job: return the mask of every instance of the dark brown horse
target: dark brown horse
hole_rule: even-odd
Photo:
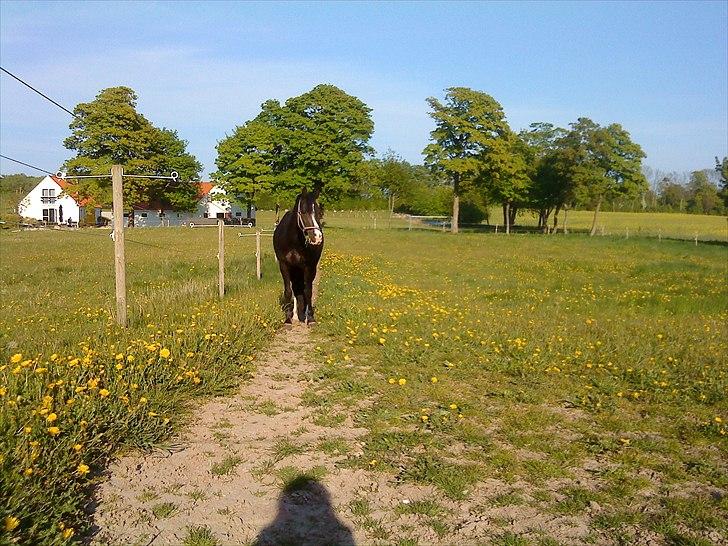
[[[317,266],[323,250],[323,231],[321,225],[321,210],[317,201],[319,189],[309,194],[305,188],[297,197],[294,207],[285,214],[276,227],[273,236],[273,245],[282,276],[284,288],[281,305],[285,313],[285,324],[291,324],[293,316],[293,298],[295,295],[298,320],[310,324],[315,323],[312,300],[313,284],[317,271]]]

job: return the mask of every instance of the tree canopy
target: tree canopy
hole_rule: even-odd
[[[235,129],[232,135],[227,136],[218,143],[217,171],[216,176],[226,191],[235,195],[246,194],[250,199],[257,192],[271,192],[282,195],[290,195],[299,191],[302,186],[321,189],[324,197],[330,199],[338,197],[351,189],[357,176],[358,168],[364,158],[374,152],[368,143],[374,128],[370,115],[371,111],[363,102],[332,85],[322,84],[299,96],[288,99],[283,105],[273,99],[263,103],[260,114],[254,119]]]
[[[425,164],[434,172],[446,178],[453,188],[452,232],[458,232],[459,199],[462,194],[471,190],[483,180],[482,175],[490,153],[494,152],[491,173],[495,171],[502,158],[499,153],[503,149],[494,142],[506,137],[510,131],[501,105],[488,94],[463,87],[452,87],[447,90],[444,103],[433,97],[426,99],[431,109],[430,116],[435,120],[435,128],[430,134],[432,142],[424,148]]]
[[[168,176],[172,170],[179,174],[179,179],[175,184],[168,180],[137,178],[124,178],[124,196],[126,205],[156,202],[173,206],[180,209],[190,209],[195,207],[198,189],[196,181],[203,166],[186,149],[187,143],[179,138],[175,130],[156,127],[141,114],[136,111],[137,96],[131,88],[121,86],[102,90],[92,102],[78,104],[74,109],[75,118],[70,125],[72,133],[64,142],[65,147],[76,152],[76,156],[66,161],[64,167],[73,175],[108,174],[113,164],[122,165],[126,173]],[[81,180],[75,187],[80,194],[93,196],[97,202],[108,204],[111,200],[111,180],[107,178]]]

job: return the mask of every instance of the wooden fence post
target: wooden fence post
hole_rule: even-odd
[[[695,246],[699,245],[698,244],[698,232],[695,232],[694,237]]]
[[[409,215],[408,220],[408,230],[411,231],[412,229],[412,217],[413,216]]]
[[[219,291],[219,296],[222,300],[225,290],[224,267],[224,263],[225,259],[224,254],[224,219],[218,219],[218,265],[219,273],[218,277]]]
[[[114,165],[111,170],[112,182],[113,224],[115,272],[116,318],[118,324],[123,327],[127,326],[126,288],[125,275],[124,219],[123,210],[123,168],[119,165]]]
[[[256,232],[256,275],[258,280],[262,279],[261,268],[261,233],[258,229]]]

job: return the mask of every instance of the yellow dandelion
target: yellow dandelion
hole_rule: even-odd
[[[46,421],[49,422],[53,422],[57,420],[57,414],[55,413],[51,413],[46,416]]]
[[[83,463],[80,463],[77,468],[76,471],[80,476],[86,475],[89,471],[89,466]]]
[[[63,530],[62,535],[64,539],[68,539],[72,537],[73,536],[75,532],[73,528],[70,527]]]
[[[30,476],[34,473],[34,469],[30,467],[28,467],[23,472],[25,476]]]
[[[117,353],[115,357],[116,360],[123,360],[124,358],[124,354],[122,353]]]
[[[626,438],[620,438],[619,441],[625,446],[630,444],[630,439]]]
[[[83,446],[79,443],[73,445],[73,450],[77,452],[81,450]]]
[[[722,423],[723,421],[721,417],[717,416],[714,419],[715,422],[718,423]]]
[[[386,340],[384,338],[380,337],[378,341],[380,345],[384,345]]]
[[[165,348],[162,348],[159,352],[159,356],[162,358],[167,359],[169,358],[171,353],[169,349]]]
[[[433,384],[438,382],[438,378],[434,376],[432,376],[430,381],[432,382],[430,383],[434,383]]]
[[[7,516],[5,519],[4,528],[6,532],[9,532],[13,530],[19,526],[20,521],[17,517],[11,516]]]
[[[388,383],[390,384],[394,384],[396,383],[396,379],[392,377],[388,379]]]
[[[420,419],[424,422],[427,422],[429,419],[430,418],[426,415],[421,415]]]
[[[453,403],[449,405],[449,407],[451,410],[455,410],[459,407],[455,404]]]
[[[52,426],[47,429],[49,434],[53,436],[60,434],[60,428],[55,426]]]
[[[400,378],[398,381],[399,385],[405,385],[407,381],[405,378]]]
[[[10,362],[15,364],[21,361],[23,355],[20,353],[16,353],[10,358]]]
[[[24,431],[26,434],[30,434],[32,431],[33,430],[31,426],[26,426],[24,427]]]
[[[99,395],[102,397],[107,397],[110,393],[111,392],[104,388],[99,390]]]

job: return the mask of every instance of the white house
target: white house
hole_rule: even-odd
[[[246,225],[255,223],[255,209],[251,205],[245,210],[238,205],[225,198],[225,191],[211,182],[199,182],[198,203],[196,210],[192,212],[180,212],[158,203],[154,204],[150,203],[134,205],[134,227],[154,227],[211,224],[217,219],[223,219],[228,223]]]
[[[101,214],[101,208],[95,206],[90,198],[81,198],[65,193],[70,184],[60,177],[48,175],[35,186],[20,202],[18,206],[18,212],[21,217],[36,220],[52,225],[63,224],[76,225],[85,221],[87,208],[94,207],[94,217],[97,221]]]
[[[174,226],[214,223],[221,218],[227,223],[246,225],[255,223],[255,209],[250,204],[246,210],[226,199],[224,190],[210,182],[199,182],[198,203],[196,210],[192,212],[180,212],[159,203],[149,203],[133,205],[134,216],[133,223],[135,227],[151,227]],[[44,222],[49,225],[65,224],[74,225],[83,224],[86,217],[87,207],[94,207],[94,225],[111,220],[114,214],[103,212],[88,198],[79,198],[66,192],[70,185],[63,177],[47,176],[28,193],[18,206],[18,212],[22,217]]]

